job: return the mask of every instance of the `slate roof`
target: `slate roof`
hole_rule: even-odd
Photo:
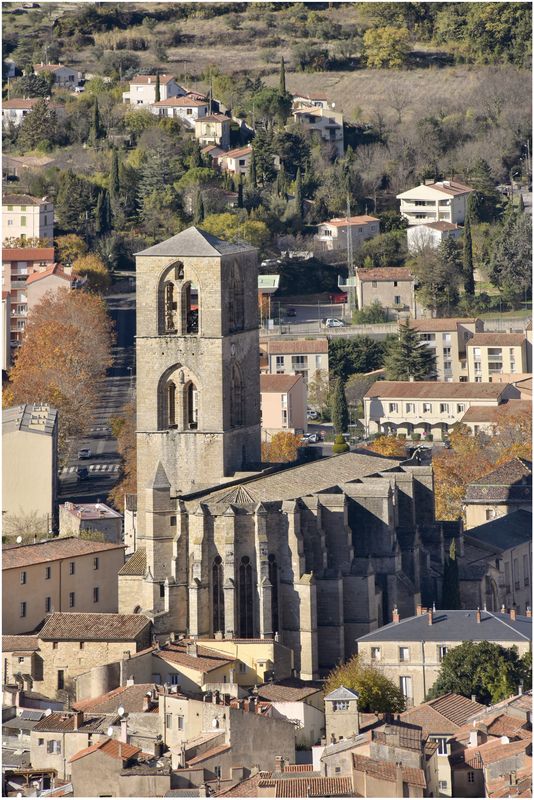
[[[465,535],[497,548],[502,551],[526,542],[530,541],[532,537],[532,512],[524,509],[520,509],[466,531]],[[525,499],[525,503],[530,498],[530,493]]]
[[[24,567],[57,560],[71,558],[116,550],[124,549],[124,545],[86,540],[75,537],[60,537],[55,539],[38,542],[34,544],[22,545],[4,549],[2,555],[2,570]]]
[[[399,622],[389,624],[358,638],[358,642],[375,642],[385,641],[414,642],[427,641],[453,642],[472,641],[517,642],[531,641],[532,619],[518,615],[514,622],[508,614],[481,611],[481,623],[476,623],[476,610],[438,610],[433,613],[433,625],[428,624],[428,613],[403,619]]]
[[[129,744],[113,739],[108,739],[100,741],[96,744],[79,751],[69,759],[69,764],[94,752],[99,751],[112,758],[119,760],[126,760],[135,756],[141,753],[141,748],[135,747]]]
[[[20,635],[2,635],[2,652],[10,652],[35,651],[39,649],[38,638],[37,636]]]
[[[146,550],[143,548],[139,548],[126,562],[122,568],[118,572],[119,575],[123,575],[144,576],[146,569]]]
[[[356,771],[363,772],[377,778],[391,782],[396,781],[396,763],[385,761],[381,761],[361,755],[353,754],[353,766]],[[402,767],[402,781],[408,784],[426,789],[426,781],[424,772],[422,769],[407,767]]]
[[[260,374],[260,393],[283,393],[287,392],[295,386],[300,381],[302,381],[302,376],[299,374]]]
[[[156,689],[156,684],[150,683],[140,683],[129,686],[122,686],[109,692],[94,698],[90,698],[73,703],[73,709],[78,711],[91,712],[102,714],[117,713],[118,708],[122,706],[127,713],[137,713],[143,711],[143,704],[147,693]]]
[[[524,502],[526,498],[530,496],[532,484],[532,462],[518,457],[515,457],[478,479],[467,485],[465,501],[471,503],[475,502],[502,501],[509,502],[515,500]],[[527,487],[531,488],[529,494],[524,493]]]
[[[56,612],[49,616],[39,634],[39,639],[48,640],[121,641],[131,641],[137,638],[150,624],[150,620],[142,614],[95,613],[73,612]]]
[[[343,686],[341,686],[334,690],[326,696],[325,695],[325,700],[331,701],[344,700],[353,700],[359,698],[359,694]]]
[[[192,226],[166,240],[135,254],[144,256],[179,257],[217,257],[240,252],[253,251],[257,249],[246,243],[238,244],[225,241],[194,226]]]

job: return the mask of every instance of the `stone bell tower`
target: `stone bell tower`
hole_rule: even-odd
[[[257,286],[257,252],[252,246],[225,242],[195,227],[191,227],[171,238],[136,254],[137,304],[137,443],[139,540],[145,538],[146,485],[161,465],[170,484],[170,493],[173,497],[217,484],[240,471],[257,467],[260,462],[260,412]]]

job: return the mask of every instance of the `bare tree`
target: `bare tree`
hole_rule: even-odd
[[[405,80],[394,81],[387,91],[386,96],[386,102],[397,114],[397,124],[401,126],[403,119],[403,113],[409,106],[411,101],[412,95]]]

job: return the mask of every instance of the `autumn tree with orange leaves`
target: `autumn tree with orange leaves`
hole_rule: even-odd
[[[108,497],[109,501],[119,510],[124,511],[124,494],[135,494],[137,490],[136,434],[136,404],[132,402],[123,407],[123,416],[110,419],[112,435],[117,439],[117,448],[122,458],[121,476],[120,480],[113,488]]]
[[[463,500],[468,484],[517,456],[528,460],[532,460],[532,422],[531,415],[527,410],[511,414],[504,405],[497,413],[499,418],[494,427],[493,435],[489,436],[483,432],[473,436],[465,425],[457,425],[450,435],[451,450],[441,450],[433,456],[436,519],[453,520],[461,517]]]
[[[9,374],[9,382],[3,397],[3,407],[21,403],[47,403],[59,411],[59,444],[60,456],[65,453],[67,437],[82,436],[87,429],[107,368],[111,365],[112,323],[107,314],[105,303],[99,296],[62,289],[54,293],[48,292],[33,310],[28,320],[23,341],[14,364]]]
[[[289,463],[297,460],[298,448],[304,445],[301,437],[288,431],[280,431],[272,436],[271,441],[262,443],[262,459],[264,462],[279,463]]]
[[[406,443],[402,440],[394,436],[388,436],[384,435],[378,437],[368,444],[366,449],[372,452],[380,455],[400,458],[404,458],[406,455]]]

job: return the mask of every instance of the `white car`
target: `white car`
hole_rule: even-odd
[[[78,451],[78,459],[82,460],[83,459],[89,459],[92,457],[92,453],[90,449],[88,448],[83,448]]]
[[[328,318],[330,319],[326,319],[325,326],[330,328],[337,327],[342,327],[346,324],[341,320],[336,318]]]

